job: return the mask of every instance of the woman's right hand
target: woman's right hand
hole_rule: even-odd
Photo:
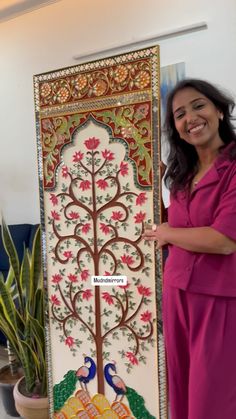
[[[156,244],[156,249],[159,249],[168,244],[169,243],[162,239],[158,233],[158,226],[155,224],[151,225],[146,225],[143,233],[142,236],[143,239],[148,241],[155,242]]]

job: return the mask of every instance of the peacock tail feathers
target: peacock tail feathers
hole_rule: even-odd
[[[156,419],[154,416],[149,413],[145,406],[145,402],[143,397],[140,395],[133,389],[129,387],[126,387],[127,391],[126,394],[125,394],[128,400],[130,409],[131,409],[133,416],[137,419]]]
[[[70,370],[64,376],[63,380],[59,383],[54,385],[53,389],[54,405],[54,411],[56,411],[60,410],[66,401],[74,392],[76,388],[76,384],[78,380],[78,378],[76,375],[76,371]]]

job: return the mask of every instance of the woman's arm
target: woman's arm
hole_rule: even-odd
[[[214,228],[208,227],[180,228],[170,227],[167,222],[158,226],[154,225],[152,230],[145,230],[143,236],[144,240],[157,241],[157,248],[161,247],[166,243],[174,245],[189,251],[201,253],[223,254],[228,255],[236,251],[236,241],[232,240],[216,230]]]

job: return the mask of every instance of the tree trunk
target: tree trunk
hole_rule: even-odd
[[[98,393],[101,394],[105,394],[104,380],[103,361],[103,343],[101,325],[101,315],[100,294],[100,288],[98,285],[95,290],[95,302],[96,324],[96,343],[97,365],[97,371]]]

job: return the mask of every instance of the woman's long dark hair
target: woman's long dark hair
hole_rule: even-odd
[[[168,168],[165,177],[165,184],[175,196],[177,191],[185,188],[189,184],[190,180],[196,173],[197,169],[198,156],[194,147],[185,141],[181,140],[177,131],[175,125],[172,107],[173,100],[177,92],[189,87],[198,91],[208,98],[223,114],[223,121],[219,120],[219,136],[226,145],[231,142],[235,142],[235,147],[232,148],[230,159],[236,159],[236,135],[234,127],[231,121],[232,119],[232,112],[235,105],[234,101],[229,95],[222,92],[213,85],[205,81],[196,79],[185,79],[180,81],[170,93],[167,100],[166,118],[164,128],[165,128],[166,138],[169,144],[169,153],[167,161],[167,166]]]

